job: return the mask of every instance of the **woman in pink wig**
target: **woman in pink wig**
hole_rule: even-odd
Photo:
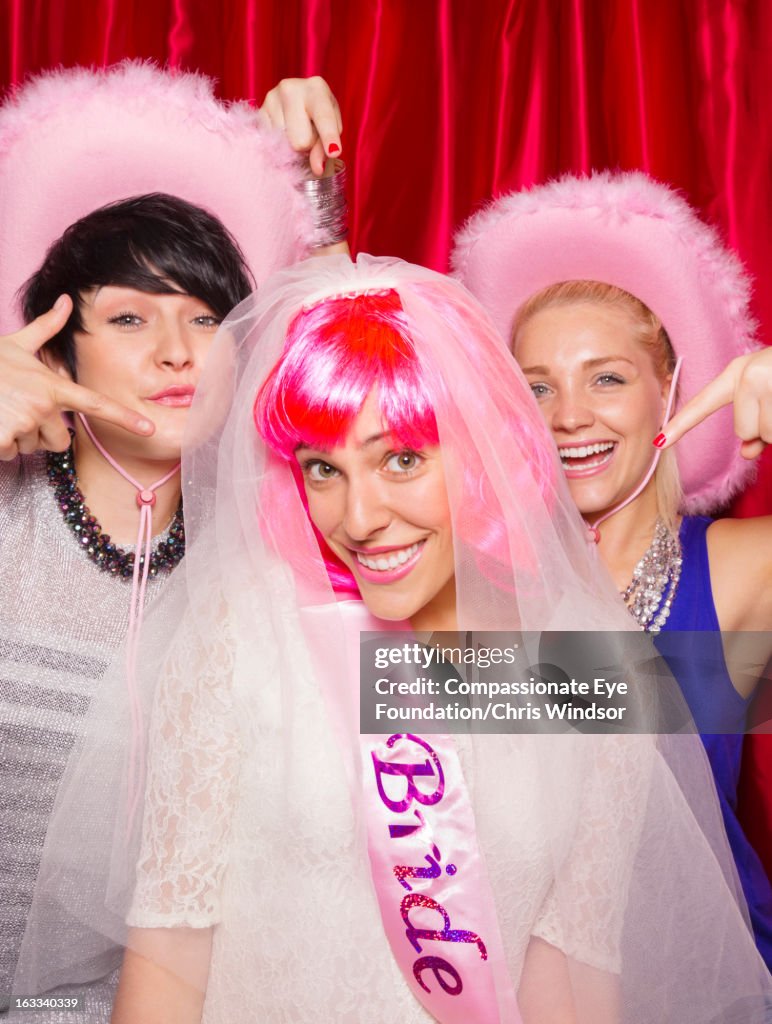
[[[720,509],[751,475],[753,458],[769,440],[770,351],[755,352],[754,324],[748,308],[749,284],[740,264],[679,195],[639,173],[599,173],[587,178],[569,177],[497,200],[470,220],[458,237],[453,260],[457,274],[488,310],[519,361],[557,445],[569,489],[628,608],[641,627],[661,635],[657,645],[669,657],[708,749],[719,792],[726,826],[749,905],[757,942],[768,965],[772,966],[772,888],[736,817],[737,784],[747,707],[757,681],[772,652],[772,516],[750,520],[712,520],[704,514]],[[671,405],[683,407],[665,427]]]
[[[515,363],[474,301],[452,280],[399,262],[362,257],[308,262],[279,275],[223,325],[194,404],[183,472],[185,508],[192,512],[188,556],[145,626],[141,678],[158,681],[152,703],[142,828],[125,800],[94,831],[116,837],[110,858],[72,839],[45,868],[61,881],[96,876],[98,926],[128,947],[114,1020],[231,1022],[246,1012],[262,1021],[410,1024],[425,1022],[690,1022],[767,1020],[769,979],[733,893],[736,886],[702,746],[691,736],[609,735],[440,735],[416,721],[410,733],[360,734],[360,632],[376,631],[378,647],[409,642],[449,629],[455,645],[470,631],[613,629],[639,637],[612,587],[598,580],[595,558],[564,481],[553,444]],[[82,781],[125,770],[119,748],[129,713],[119,672],[94,701],[79,760],[61,800],[60,831],[71,817],[67,791],[82,809]],[[636,726],[651,728],[667,683],[646,689]]]
[[[15,998],[43,993],[25,974],[27,963],[42,963],[41,944],[62,948],[75,939],[68,922],[59,918],[40,936],[27,928],[49,819],[75,737],[106,667],[129,633],[130,658],[146,600],[155,599],[184,552],[179,462],[184,425],[203,364],[219,323],[269,272],[306,254],[314,225],[295,187],[299,177],[290,148],[255,110],[216,102],[209,81],[197,75],[165,73],[142,63],[127,63],[105,71],[69,70],[34,79],[0,110],[0,332],[9,332],[0,345],[0,642],[3,681],[0,723],[3,856],[0,888],[0,1013],[16,1021]],[[55,984],[72,985],[92,1023],[109,1019],[117,951],[104,948],[88,974],[60,975]],[[38,1020],[70,1019],[66,1003],[39,1005]],[[268,99],[276,118],[283,121],[282,87]],[[62,408],[80,413],[66,425]],[[17,1019],[31,1019],[22,1005]]]

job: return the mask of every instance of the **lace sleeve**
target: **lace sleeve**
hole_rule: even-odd
[[[561,863],[557,864],[554,878],[532,933],[560,949],[568,956],[605,971],[618,974],[621,969],[621,936],[633,869],[646,807],[651,767],[656,753],[653,740],[646,736],[587,736],[578,738],[593,747],[584,765],[583,790],[573,835]]]
[[[207,927],[218,922],[220,913],[220,890],[227,859],[229,833],[239,760],[239,739],[233,709],[232,683],[234,654],[232,630],[228,617],[222,615],[219,629],[211,633],[205,650],[190,617],[182,623],[164,667],[155,700],[150,729],[144,816],[134,895],[127,922],[134,927]]]

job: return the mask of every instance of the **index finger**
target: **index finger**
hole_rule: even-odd
[[[14,334],[15,342],[29,352],[34,354],[56,335],[65,326],[73,308],[73,303],[70,295],[62,294],[51,309],[37,317]]]
[[[286,133],[289,142],[296,151],[309,153],[311,169],[315,175],[320,176],[324,173],[324,160],[326,156],[338,157],[342,151],[340,135],[340,115],[337,103],[324,79],[316,78],[302,82],[302,89],[288,88],[283,92],[283,108]]]
[[[275,88],[267,93],[260,109],[268,118],[272,127],[281,130],[285,130],[285,119],[282,105]]]
[[[730,368],[726,368],[720,375],[710,382],[688,402],[672,418],[663,429],[665,440],[657,446],[664,450],[672,446],[684,435],[719,409],[731,403],[734,396],[734,374],[729,372]]]
[[[153,422],[110,398],[62,377],[55,387],[55,399],[61,409],[80,413],[120,427],[137,435],[148,436],[154,434],[155,426]]]
[[[307,106],[308,114],[315,127],[327,155],[338,157],[342,152],[342,144],[341,139],[342,125],[339,107],[335,98],[324,82],[314,93],[313,97]]]

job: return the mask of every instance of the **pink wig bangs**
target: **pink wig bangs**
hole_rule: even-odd
[[[418,448],[439,443],[435,418],[425,390],[404,313],[396,291],[378,294],[365,294],[331,299],[299,313],[290,325],[283,355],[257,395],[254,412],[257,429],[270,448],[281,457],[292,462],[297,447],[306,446],[328,450],[343,442],[369,394],[377,388],[382,419],[399,444]]]
[[[328,451],[343,442],[372,389],[377,389],[382,420],[398,444],[417,449],[439,443],[437,426],[399,297],[394,290],[332,298],[299,313],[290,324],[282,356],[258,392],[253,411],[255,427],[272,452],[291,466],[307,513],[304,484],[294,456],[298,447],[306,446]],[[334,588],[338,593],[358,595],[358,587],[348,568],[331,552],[314,525],[314,530]]]

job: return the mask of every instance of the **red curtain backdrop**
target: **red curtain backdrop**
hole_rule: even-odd
[[[604,167],[641,168],[681,189],[734,247],[755,278],[754,304],[762,340],[772,341],[772,230],[771,130],[767,107],[772,91],[772,4],[767,0],[217,0],[0,0],[0,88],[12,87],[33,72],[59,65],[112,63],[126,57],[144,57],[217,77],[221,96],[257,100],[281,77],[322,74],[340,100],[345,126],[343,151],[351,172],[352,246],[359,251],[396,255],[445,270],[453,230],[488,196],[541,181],[562,172]],[[763,458],[757,483],[736,503],[736,514],[772,513],[772,454]],[[762,770],[748,772],[744,800],[756,822],[770,821],[762,809],[768,789]],[[748,745],[748,757],[758,759],[758,745],[772,739],[761,736]]]
[[[772,4],[763,0],[219,0],[0,0],[0,89],[14,86],[32,72],[59,65],[112,63],[126,57],[143,57],[216,77],[222,97],[260,100],[281,77],[321,74],[329,81],[341,104],[345,127],[344,148],[351,174],[352,245],[356,250],[400,256],[444,271],[453,231],[486,197],[541,181],[562,172],[604,167],[643,169],[681,189],[735,248],[755,278],[754,306],[764,342],[772,340],[772,289],[768,282],[772,253],[771,134],[766,100],[772,93]],[[772,453],[762,458],[757,483],[735,504],[736,515],[772,513]]]
[[[291,0],[6,0],[0,0],[0,89],[12,86],[34,71],[59,65],[112,63],[125,57],[143,57],[215,76],[222,96],[259,100],[281,76],[324,74],[340,100],[345,124],[344,145],[354,181],[351,193],[353,241],[357,249],[399,255],[444,270],[453,229],[486,197],[556,175],[598,167],[641,168],[682,189],[737,250],[756,277],[756,311],[764,327],[772,323],[772,293],[765,282],[770,259],[770,125],[765,106],[771,85],[772,4],[763,0]]]

